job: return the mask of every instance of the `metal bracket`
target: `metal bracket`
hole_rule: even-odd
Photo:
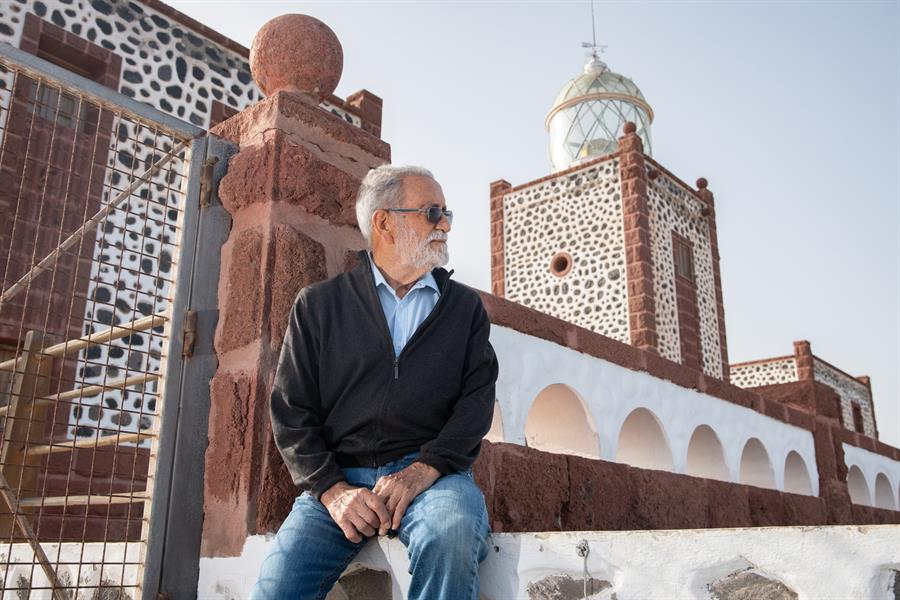
[[[205,159],[200,179],[200,208],[207,208],[211,203],[211,196],[213,189],[213,183],[214,167],[219,159],[216,155]]]
[[[193,310],[186,310],[184,316],[182,334],[182,356],[185,358],[192,358],[194,351],[194,347],[197,335],[197,311]]]

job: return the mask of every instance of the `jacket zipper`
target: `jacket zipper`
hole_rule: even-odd
[[[366,275],[371,285],[368,288],[374,297],[375,303],[375,311],[382,326],[382,332],[394,357],[393,364],[393,380],[399,379],[399,365],[400,359],[406,352],[414,340],[418,340],[421,336],[422,331],[434,320],[441,304],[446,296],[449,286],[449,280],[455,270],[449,270],[444,286],[445,289],[441,291],[437,302],[427,317],[417,328],[402,350],[399,356],[394,353],[393,340],[383,311],[372,271],[371,258],[365,251]],[[372,467],[377,469],[377,452],[371,454]],[[387,403],[383,401],[379,416],[379,420]],[[389,390],[385,391],[386,396]]]
[[[400,360],[407,352],[410,347],[424,335],[424,332],[430,324],[437,316],[439,309],[449,290],[449,278],[453,271],[450,271],[445,284],[445,289],[441,292],[437,302],[425,320],[420,324],[407,341],[399,356],[395,356],[394,369],[394,379],[399,379],[399,364]]]

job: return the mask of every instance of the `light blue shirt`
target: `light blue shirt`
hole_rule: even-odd
[[[412,287],[402,299],[397,297],[394,289],[388,284],[380,270],[376,265],[370,251],[369,257],[378,295],[392,338],[395,356],[399,356],[411,336],[431,312],[438,300],[440,292],[434,277],[430,271],[421,277]]]

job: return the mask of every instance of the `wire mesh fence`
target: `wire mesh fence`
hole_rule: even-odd
[[[0,313],[0,594],[4,598],[137,598],[145,549],[165,369],[169,314],[175,288],[189,156],[186,136],[59,80],[0,56]]]

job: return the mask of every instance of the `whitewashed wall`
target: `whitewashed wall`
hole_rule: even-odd
[[[848,470],[857,467],[863,475],[868,494],[869,504],[881,508],[889,508],[895,510],[900,510],[898,499],[900,495],[900,462],[879,454],[851,445],[843,444],[844,458]],[[887,480],[887,484],[878,485],[879,474]],[[888,502],[885,493],[886,489],[890,491],[890,502]]]
[[[610,585],[591,598],[630,600],[653,598],[682,599],[709,599],[709,587],[735,573],[750,572],[781,583],[804,599],[892,599],[895,570],[900,569],[900,526],[791,527],[700,530],[493,534],[494,550],[480,567],[481,593],[485,600],[529,599],[528,586],[547,577],[567,575],[576,580],[581,579],[585,563],[575,549],[583,539],[588,543],[587,570],[590,577]],[[255,536],[248,538],[240,558],[201,558],[198,599],[247,600],[271,537]],[[407,551],[398,539],[371,541],[347,571],[362,567],[391,573],[393,600],[405,599],[409,583]]]
[[[725,462],[732,482],[740,482],[741,459],[745,446],[754,437],[761,442],[771,462],[776,489],[784,491],[784,466],[789,453],[794,450],[803,460],[810,479],[812,495],[818,495],[818,477],[812,433],[807,430],[787,424],[754,411],[647,374],[630,369],[512,329],[494,325],[490,338],[501,365],[497,391],[504,441],[526,446],[525,428],[532,403],[541,391],[553,384],[564,384],[573,390],[582,400],[599,436],[599,458],[610,461],[617,460],[620,432],[629,415],[640,407],[649,411],[657,418],[672,454],[674,473],[685,473],[689,443],[695,430],[702,425],[707,425],[714,431],[723,448]]]

